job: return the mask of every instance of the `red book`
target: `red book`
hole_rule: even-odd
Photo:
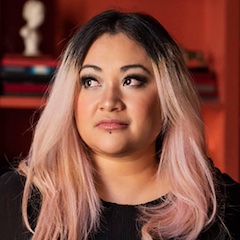
[[[4,66],[19,66],[23,67],[36,66],[44,66],[56,68],[58,66],[58,62],[56,59],[49,57],[45,56],[39,57],[27,57],[16,55],[12,55],[14,56],[8,55],[10,56],[4,56],[1,60],[1,65]]]
[[[217,83],[216,79],[215,74],[209,71],[197,71],[193,70],[195,71],[190,71],[191,74],[197,90],[200,96],[204,99],[213,99],[217,98]]]
[[[3,84],[3,95],[40,95],[44,94],[47,90],[49,85],[47,84],[43,84],[25,83],[10,83],[6,82],[4,83]]]

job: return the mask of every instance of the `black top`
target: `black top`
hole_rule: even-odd
[[[31,235],[26,229],[23,224],[21,213],[21,202],[25,179],[14,172],[10,172],[3,175],[0,179],[0,240],[23,240],[31,238]],[[139,213],[138,206],[126,205],[121,205],[102,201],[103,208],[104,210],[101,219],[101,225],[99,231],[88,239],[97,240],[139,240],[142,239],[138,230],[141,226],[136,221]],[[223,181],[220,186],[219,199],[220,204],[219,209],[223,218],[224,223],[235,240],[240,240],[240,184],[236,183],[227,175],[219,173],[219,176]],[[225,230],[224,231],[217,219],[211,226],[203,230],[198,239],[201,240],[225,240],[230,239]],[[31,224],[34,226],[34,220],[36,217],[33,207],[29,206],[30,220]],[[145,205],[150,206],[160,204],[162,200],[160,199],[144,204]]]

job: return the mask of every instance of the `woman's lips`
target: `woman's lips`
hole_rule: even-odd
[[[128,127],[128,124],[127,123],[120,120],[113,119],[111,120],[103,120],[97,123],[96,126],[97,127],[101,129],[108,130],[115,130],[124,129]]]

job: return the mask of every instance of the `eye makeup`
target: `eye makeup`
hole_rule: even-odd
[[[85,76],[81,76],[80,79],[81,86],[83,86],[85,88],[95,87],[100,85],[97,79],[91,75],[83,75]]]
[[[130,74],[126,76],[123,81],[123,86],[124,86],[141,87],[145,85],[146,84],[148,79],[144,76],[139,74]]]

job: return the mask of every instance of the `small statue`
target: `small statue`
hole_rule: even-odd
[[[26,1],[23,7],[23,11],[22,13],[23,17],[26,21],[26,25],[23,26],[20,30],[20,35],[23,39],[25,48],[23,54],[26,56],[38,56],[40,53],[39,49],[39,45],[41,40],[41,36],[38,30],[39,27],[44,21],[45,10],[44,5],[41,1],[37,0],[30,0]]]

